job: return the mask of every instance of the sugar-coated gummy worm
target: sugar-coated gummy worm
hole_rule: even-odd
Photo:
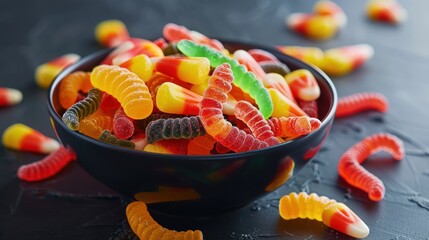
[[[190,117],[176,118],[160,119],[153,121],[149,122],[146,128],[146,134],[148,142],[151,143],[164,139],[178,139],[182,138],[187,139],[192,138],[206,134],[204,127],[201,122],[199,116],[192,116]]]
[[[0,87],[0,107],[10,106],[15,105],[21,102],[23,97],[22,92],[16,89]]]
[[[137,131],[138,130],[145,132],[147,125],[152,121],[159,120],[157,119],[175,118],[183,117],[183,115],[170,114],[164,113],[153,113],[147,118],[140,120],[133,121]]]
[[[254,136],[258,139],[265,142],[269,145],[275,145],[281,143],[274,135],[267,121],[263,117],[257,108],[256,108],[247,101],[238,101],[235,108],[234,114],[237,118],[245,123],[251,130]]]
[[[115,66],[101,65],[94,68],[91,74],[91,82],[94,87],[106,92],[116,98],[121,104],[127,116],[133,119],[143,119],[147,117],[152,113],[153,107],[153,103],[151,95],[144,81],[135,74],[126,69]]]
[[[299,100],[298,103],[299,107],[309,116],[314,118],[318,118],[318,107],[317,102],[316,100],[308,101],[303,100]]]
[[[388,101],[382,94],[373,92],[362,92],[339,98],[335,117],[337,118],[351,116],[364,111],[371,110],[375,110],[383,113],[387,112],[389,106]]]
[[[55,175],[63,169],[70,162],[75,159],[75,156],[67,151],[67,149],[62,146],[61,147],[47,156],[41,160],[36,162],[21,166],[18,170],[17,175],[21,180],[30,181],[38,181],[46,179]]]
[[[231,67],[227,62],[217,67],[208,81],[208,86],[203,95],[203,99],[200,104],[200,118],[205,128],[207,133],[211,135],[218,142],[236,152],[243,152],[263,148],[268,146],[267,142],[262,141],[232,125],[231,123],[224,119],[222,112],[222,103],[228,99],[227,93],[231,91],[232,85],[234,78],[232,74]]]
[[[230,58],[215,50],[209,47],[197,44],[193,42],[186,40],[181,40],[177,45],[180,51],[187,56],[194,57],[204,57],[208,58],[212,67],[217,67],[224,63],[228,63],[232,70],[234,77],[234,84],[243,90],[243,92],[248,93],[256,102],[262,114],[266,119],[270,117],[273,111],[273,105],[271,97],[268,91],[259,80],[257,80],[254,74],[247,71],[245,66],[241,65],[234,59]]]
[[[183,231],[179,231],[179,232],[167,229],[158,224],[151,216],[144,202],[135,201],[129,204],[126,209],[126,214],[128,222],[131,228],[136,235],[142,240],[156,239],[181,240],[203,240],[203,233],[199,230],[191,231],[193,230]]]
[[[68,75],[61,81],[59,93],[59,99],[61,106],[65,109],[70,108],[76,101],[78,99],[79,91],[88,92],[92,87],[90,80],[90,74],[86,72],[81,71],[77,71],[72,73]]]
[[[379,151],[383,150],[391,154],[395,160],[399,160],[403,159],[405,154],[402,141],[395,136],[385,133],[380,133],[369,136],[357,143],[350,148],[342,155],[338,164],[338,170],[341,177],[344,178],[347,183],[367,192],[370,199],[374,201],[379,201],[384,197],[385,189],[383,182],[378,178],[369,172],[360,165],[371,155]]]
[[[135,149],[135,145],[133,141],[119,139],[108,130],[104,130],[98,138],[100,140],[107,143],[119,146],[128,148]]]
[[[83,118],[92,114],[98,109],[101,99],[102,95],[100,90],[96,88],[92,88],[88,93],[88,96],[82,100],[74,104],[63,114],[62,119],[66,126],[72,130],[78,130],[79,126],[79,123]]]
[[[300,116],[298,117],[284,117],[276,118],[274,117],[267,120],[268,123],[275,136],[280,137],[295,137],[308,134],[316,130],[320,127],[321,123],[319,119],[305,116]]]
[[[282,218],[286,220],[301,218],[315,219],[322,222],[329,227],[356,238],[365,238],[369,233],[369,228],[356,214],[343,203],[339,203],[332,199],[330,199],[324,196],[318,196],[317,194],[313,193],[309,195],[304,192],[297,194],[293,192],[293,193],[284,196],[280,199],[279,206],[279,213]]]
[[[135,129],[133,119],[129,118],[125,113],[122,107],[121,107],[119,108],[118,108],[114,115],[113,120],[113,129],[115,136],[119,138],[120,139],[127,139],[134,135]]]

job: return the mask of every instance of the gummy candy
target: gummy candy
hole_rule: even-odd
[[[190,155],[210,155],[210,153],[214,146],[216,142],[210,135],[206,134],[207,135],[196,137],[189,142],[187,150],[187,154]]]
[[[195,57],[207,57],[210,61],[211,67],[216,67],[226,62],[231,66],[232,71],[234,75],[234,84],[242,89],[245,93],[249,93],[252,98],[254,98],[264,118],[270,117],[273,111],[273,104],[270,95],[267,90],[260,81],[258,81],[253,73],[247,71],[245,67],[241,65],[235,60],[223,55],[220,53],[208,47],[196,44],[190,41],[186,40],[181,40],[177,46],[182,53],[188,56]]]
[[[267,120],[270,127],[275,136],[280,137],[295,137],[308,134],[316,130],[320,127],[321,123],[317,118],[312,118],[305,116],[298,117],[284,117],[276,118],[274,117]]]
[[[143,119],[147,117],[152,113],[153,107],[153,103],[151,95],[144,81],[140,79],[137,75],[131,72],[126,69],[115,66],[101,65],[94,68],[91,74],[91,84],[99,89],[106,92],[116,98],[121,104],[127,116],[133,119]]]
[[[94,114],[92,115],[87,117],[83,119],[79,122],[79,129],[78,127],[79,132],[83,133],[83,134],[93,138],[98,139],[98,138],[104,130],[108,130],[111,131],[113,130],[113,126],[111,117],[104,115],[98,115]]]
[[[47,89],[50,85],[54,79],[62,70],[71,65],[77,62],[80,58],[80,56],[76,54],[67,54],[62,56],[61,56],[50,61],[46,63],[40,65],[36,68],[35,73],[35,79],[38,86],[42,88]]]
[[[195,240],[203,240],[203,236],[202,232],[198,230],[194,231],[182,231],[178,232],[171,230],[165,228],[158,224],[151,216],[149,212],[145,203],[140,201],[136,201],[131,203],[127,205],[126,213],[127,219],[130,226],[134,233],[141,239],[172,239]]]
[[[264,79],[265,73],[264,71],[258,63],[247,51],[243,50],[236,50],[233,55],[234,59],[235,59],[239,62],[238,63],[246,67],[247,71],[252,72],[258,80],[262,81]]]
[[[314,118],[318,118],[318,106],[316,101],[314,100],[310,101],[300,100],[298,102],[299,107],[310,117]],[[337,108],[338,110],[338,107]]]
[[[164,37],[170,42],[174,42],[172,43],[178,42],[182,40],[191,40],[199,44],[206,45],[219,51],[222,51],[224,48],[222,44],[218,41],[213,39],[211,39],[198,32],[189,30],[185,27],[173,23],[169,23],[164,26],[163,33]]]
[[[133,122],[133,119],[129,118],[125,113],[122,107],[121,107],[119,108],[118,108],[114,115],[113,120],[113,129],[114,135],[120,139],[127,139],[133,136],[135,130]]]
[[[261,49],[251,49],[247,51],[255,60],[256,61],[260,63],[261,62],[267,61],[276,62],[280,62],[277,57],[276,57],[271,53]]]
[[[38,181],[46,179],[55,175],[68,165],[71,161],[75,159],[75,156],[67,151],[62,145],[61,147],[51,153],[47,156],[41,160],[25,165],[20,166],[17,173],[18,178],[22,180],[29,181],[29,182]]]
[[[288,195],[283,196],[280,200],[279,205],[279,213],[282,218],[286,220],[302,218],[314,219],[318,221],[322,221],[327,226],[356,238],[363,238],[369,235],[369,229],[365,223],[351,210],[346,205],[337,202],[324,196],[318,196],[317,194],[313,193],[309,195],[304,192],[297,194],[293,192]]]
[[[276,73],[282,75],[280,76],[284,76],[289,73],[290,73],[290,69],[285,64],[281,62],[269,61],[268,61],[259,62],[259,63],[264,72],[268,74],[269,73]]]
[[[135,145],[133,141],[119,139],[108,130],[104,130],[98,138],[98,139],[102,141],[110,144],[128,148],[135,149]]]
[[[152,62],[148,56],[144,54],[140,54],[120,64],[119,66],[123,68],[126,68],[137,75],[141,79],[146,82],[151,78],[153,71],[154,66]]]
[[[130,37],[127,29],[125,25],[122,21],[116,20],[106,20],[101,22],[96,26],[95,31],[95,36],[98,42],[102,45],[108,47],[113,47],[129,39]]]
[[[79,123],[83,118],[92,114],[98,109],[101,99],[101,92],[98,88],[93,88],[88,92],[88,96],[84,99],[74,104],[63,114],[62,119],[68,128],[72,130],[77,130],[79,127]]]
[[[269,89],[271,88],[275,89],[283,95],[291,100],[296,103],[295,99],[289,86],[284,77],[276,73],[269,73],[265,75],[264,80],[264,86]]]
[[[90,73],[85,72],[81,71],[77,71],[72,73],[68,75],[61,81],[59,93],[59,100],[62,107],[66,109],[70,108],[74,104],[75,104],[78,98],[79,92],[80,91],[87,93],[92,87],[90,80]]]
[[[45,154],[53,152],[57,150],[61,145],[55,140],[46,136],[39,132],[33,129],[26,125],[19,123],[17,123],[10,126],[3,132],[2,140],[3,146],[16,150],[26,151]]]
[[[342,155],[338,164],[338,170],[341,177],[345,179],[347,183],[368,192],[369,198],[374,201],[379,201],[384,197],[385,189],[383,182],[378,178],[369,172],[360,165],[371,155],[375,153],[383,150],[391,154],[395,160],[399,160],[403,159],[405,154],[403,144],[401,140],[394,136],[386,133],[379,133],[370,136],[357,143],[350,148]]]
[[[357,113],[368,110],[375,110],[383,113],[387,112],[389,105],[387,100],[382,94],[373,92],[362,92],[339,98],[335,118],[351,116]]]
[[[320,89],[316,80],[310,71],[304,69],[300,69],[291,72],[285,76],[286,83],[288,83],[293,95],[296,99],[308,101],[316,100],[320,95]]]
[[[187,150],[189,142],[189,140],[187,139],[169,139],[167,140],[161,140],[154,143],[149,144],[145,146],[144,151],[148,152],[161,153],[168,154],[185,155],[187,154]]]
[[[23,97],[23,96],[20,90],[10,88],[6,88],[0,87],[0,107],[3,107],[15,105],[21,102]]]
[[[152,121],[147,125],[146,130],[146,134],[148,142],[151,143],[164,139],[178,139],[182,138],[186,139],[193,138],[199,136],[205,135],[205,130],[198,116],[192,116],[190,117],[176,118],[160,119]]]

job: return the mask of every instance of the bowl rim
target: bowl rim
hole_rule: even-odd
[[[109,53],[116,48],[103,49],[92,53],[82,58],[75,63],[67,67],[56,76],[50,86],[48,92],[47,106],[50,117],[59,122],[66,131],[75,136],[96,145],[117,151],[142,157],[152,157],[169,159],[173,158],[188,161],[212,161],[226,159],[239,159],[248,157],[252,155],[257,155],[271,152],[286,146],[287,145],[292,147],[298,145],[306,140],[326,126],[331,121],[334,119],[338,101],[338,95],[334,84],[330,78],[320,69],[315,66],[306,63],[294,57],[284,54],[275,48],[245,41],[229,39],[217,39],[226,45],[238,45],[247,46],[264,50],[287,59],[295,65],[300,65],[314,73],[315,72],[322,77],[321,80],[324,81],[330,93],[332,93],[332,103],[325,118],[321,122],[320,128],[309,134],[286,141],[276,145],[270,146],[260,149],[245,152],[207,155],[178,155],[158,153],[146,152],[138,150],[126,148],[106,143],[90,137],[70,129],[63,123],[62,119],[56,111],[53,105],[53,97],[54,91],[64,77],[96,58]],[[62,142],[58,135],[59,142]]]

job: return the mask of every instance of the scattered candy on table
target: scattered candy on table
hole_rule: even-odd
[[[279,51],[285,54],[299,59],[309,64],[311,64],[317,67],[322,68],[324,59],[324,54],[322,50],[320,48],[316,47],[312,47],[292,46],[280,45],[276,47]]]
[[[309,195],[304,192],[297,194],[293,192],[288,195],[283,196],[280,200],[279,205],[279,213],[282,218],[286,220],[301,218],[315,219],[322,222],[329,227],[356,238],[366,238],[369,234],[369,228],[356,214],[343,203],[339,203],[332,199],[322,196],[319,197],[317,194],[313,193]]]
[[[0,107],[4,107],[11,106],[15,105],[21,102],[23,97],[22,92],[16,89],[0,87]]]
[[[42,88],[47,89],[58,74],[67,67],[77,62],[80,58],[80,56],[76,54],[67,54],[60,57],[54,59],[48,62],[38,66],[35,71],[35,79],[38,86]]]
[[[60,148],[60,144],[55,140],[46,136],[39,132],[33,129],[26,125],[19,123],[17,123],[10,126],[3,132],[2,141],[3,145],[8,148],[21,151],[27,151],[37,153],[45,154],[53,152]]]
[[[362,92],[339,98],[337,106],[337,110],[335,116],[337,118],[351,116],[360,112],[370,110],[375,110],[384,113],[388,111],[389,106],[388,101],[385,96],[379,93],[371,92]]]
[[[129,39],[130,37],[127,28],[123,22],[118,20],[106,20],[101,22],[96,26],[95,31],[95,36],[97,41],[102,45],[108,47],[113,47]]]
[[[21,180],[30,181],[28,182],[40,181],[46,179],[55,175],[68,165],[71,161],[75,159],[74,154],[70,153],[67,149],[62,146],[51,153],[47,156],[41,160],[28,164],[20,166],[18,170],[17,175]]]
[[[395,160],[400,160],[404,158],[405,154],[403,143],[401,140],[394,136],[386,133],[379,133],[367,137],[350,148],[342,155],[338,164],[338,171],[341,177],[348,183],[367,192],[370,199],[374,201],[379,201],[383,199],[385,192],[385,188],[383,182],[378,178],[366,170],[361,165],[369,156],[379,151],[385,151],[391,154]]]
[[[376,21],[389,23],[393,24],[397,24],[403,22],[407,17],[407,11],[395,0],[369,0],[367,4],[366,12],[369,19]]]
[[[315,3],[313,11],[316,15],[324,15],[331,16],[333,17],[340,28],[344,28],[346,26],[347,22],[347,17],[344,11],[335,2],[327,0],[322,0]]]
[[[303,36],[311,39],[320,40],[326,40],[332,38],[337,32],[339,28],[338,24],[337,24],[335,19],[331,16],[327,15],[318,15],[302,13],[294,13],[290,15],[285,19],[286,26],[295,32]]]

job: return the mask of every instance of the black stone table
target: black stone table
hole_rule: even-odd
[[[383,93],[390,101],[390,111],[386,114],[368,112],[351,117],[336,120],[322,150],[295,178],[270,195],[239,210],[210,217],[187,219],[153,214],[162,226],[175,230],[202,229],[206,240],[307,239],[352,239],[326,227],[320,222],[308,220],[283,221],[279,218],[277,206],[279,197],[292,191],[314,192],[344,202],[367,223],[371,231],[368,239],[429,239],[429,130],[427,106],[429,106],[429,82],[425,71],[429,69],[429,39],[428,16],[429,2],[416,0],[400,1],[409,12],[408,20],[399,26],[394,26],[371,22],[365,18],[365,1],[338,1],[348,15],[348,26],[331,40],[322,42],[306,40],[290,32],[284,25],[284,17],[293,12],[310,12],[315,1],[273,0],[252,0],[244,1],[210,0],[96,1],[48,1],[1,0],[0,5],[0,86],[17,88],[24,93],[23,102],[17,106],[0,109],[0,132],[13,123],[22,122],[54,138],[46,107],[47,92],[37,87],[33,75],[35,66],[66,53],[77,53],[83,56],[101,49],[94,39],[94,26],[104,19],[120,19],[126,23],[132,36],[154,39],[161,35],[162,27],[170,21],[216,38],[240,40],[273,46],[280,45],[318,46],[323,49],[351,44],[368,43],[375,48],[375,57],[359,70],[345,77],[333,79],[340,96],[362,91],[375,91]],[[126,200],[97,182],[74,162],[54,178],[38,183],[28,183],[18,180],[15,173],[20,165],[41,159],[41,155],[11,151],[0,146],[0,239],[134,239],[125,220]],[[366,136],[381,131],[395,134],[405,142],[406,157],[398,163],[387,154],[381,153],[371,157],[363,166],[383,180],[386,187],[386,197],[379,203],[370,202],[365,193],[350,186],[338,176],[336,168],[339,157],[349,147]]]

